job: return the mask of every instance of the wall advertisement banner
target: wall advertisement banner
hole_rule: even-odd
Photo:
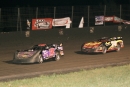
[[[95,25],[102,25],[104,20],[104,22],[108,22],[119,23],[130,24],[130,21],[124,20],[116,16],[95,16]],[[104,18],[104,19],[103,20],[103,18]]]
[[[124,21],[120,18],[116,16],[114,16],[114,21],[112,22],[119,23],[123,22]]]
[[[32,30],[36,30],[45,29],[52,29],[52,20],[54,19],[50,18],[39,18],[37,19],[32,19]]]
[[[54,26],[66,26],[66,28],[70,28],[70,26],[71,22],[70,17],[67,17],[63,18],[53,19],[52,24]]]
[[[83,28],[84,22],[84,17],[82,17],[79,25],[79,28]]]
[[[30,30],[31,24],[31,23],[27,18],[27,30]]]
[[[110,17],[105,16],[104,19],[105,22],[113,22],[113,16],[108,16]]]
[[[124,20],[123,19],[123,23],[126,24],[130,24],[130,21]]]
[[[95,16],[95,25],[103,25],[104,17],[105,16]]]

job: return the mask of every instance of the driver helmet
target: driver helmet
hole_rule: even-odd
[[[55,47],[56,47],[56,44],[51,45]]]
[[[63,46],[63,43],[60,43],[60,46]]]
[[[49,46],[46,46],[45,49],[48,50],[49,48]]]

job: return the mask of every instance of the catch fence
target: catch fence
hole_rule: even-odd
[[[122,19],[130,21],[130,6],[124,5],[108,5],[110,6],[103,5],[99,5],[97,6],[62,6],[50,7],[52,6],[46,7],[27,7],[14,7],[0,8],[0,31],[6,30],[11,31],[23,31],[27,29],[27,20],[28,18],[31,22],[32,19],[43,18],[59,18],[70,17],[71,21],[72,21],[71,26],[71,28],[78,28],[80,22],[82,17],[84,17],[84,27],[88,27],[95,26],[95,16],[112,16],[114,15]],[[100,26],[103,26],[116,25],[120,23],[106,22]]]

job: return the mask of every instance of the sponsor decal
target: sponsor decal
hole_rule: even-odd
[[[19,52],[17,56],[17,57],[22,58],[26,58],[30,57],[35,53],[37,52],[35,51],[31,51],[33,52]]]
[[[46,58],[55,56],[55,48],[51,48],[48,50],[43,50],[42,53],[43,58]]]

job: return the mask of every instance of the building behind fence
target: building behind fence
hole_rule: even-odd
[[[23,31],[27,29],[27,24],[26,24],[27,19],[31,21],[32,19],[43,18],[59,18],[70,17],[72,21],[71,28],[77,28],[79,25],[81,18],[84,17],[84,27],[95,26],[95,16],[102,16],[100,15],[107,16],[112,16],[114,15],[125,20],[130,20],[130,6],[124,5],[112,5],[108,6],[104,5],[99,5],[97,6],[66,6],[48,7],[20,7],[0,8],[0,31],[6,30],[11,31]],[[103,26],[112,25],[117,25],[117,23],[106,22]]]

